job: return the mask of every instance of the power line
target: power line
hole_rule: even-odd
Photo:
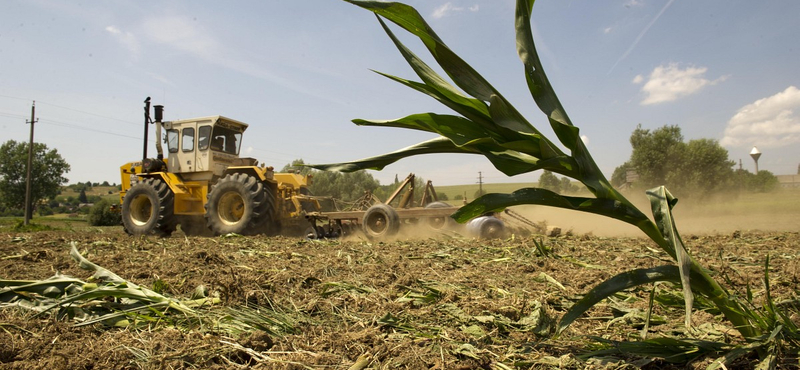
[[[42,101],[39,101],[40,105],[44,104],[45,105],[53,107],[72,111],[101,118],[108,119],[128,124],[133,125],[139,126],[139,124],[134,122],[107,116],[102,115],[73,108],[61,106],[59,105]],[[30,101],[32,99],[28,99],[0,94],[0,97],[18,100]]]
[[[89,128],[70,123],[63,122],[47,119],[42,119],[42,123],[54,126],[58,126],[62,127],[73,128],[81,130],[94,132],[104,134],[140,140],[142,138],[133,136],[127,135],[111,132]]]
[[[110,117],[94,113],[84,111],[77,109],[66,107],[60,106],[55,104],[40,102],[40,104],[44,104],[50,106],[58,108],[72,111],[89,115],[97,117],[102,118],[108,119],[124,123],[137,126],[141,124],[112,117]]]

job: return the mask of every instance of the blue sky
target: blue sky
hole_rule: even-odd
[[[423,112],[451,113],[430,99],[374,73],[370,69],[416,79],[370,12],[338,0],[280,1],[172,1],[168,2],[11,0],[4,2],[0,25],[0,140],[28,141],[31,101],[37,100],[36,140],[58,150],[72,166],[69,181],[119,182],[118,166],[141,157],[143,100],[150,95],[155,104],[164,104],[166,120],[221,114],[250,124],[243,143],[245,154],[278,168],[299,157],[311,163],[339,162],[380,154],[432,138],[429,134],[398,129],[358,127],[349,122],[354,118],[387,119]],[[539,0],[534,7],[534,33],[543,65],[573,122],[580,127],[591,152],[607,176],[630,156],[629,136],[638,124],[650,130],[668,124],[680,126],[686,139],[715,138],[751,171],[754,165],[748,154],[755,144],[763,154],[758,167],[779,174],[796,174],[800,157],[800,1],[647,0],[577,1]],[[496,86],[536,126],[551,134],[545,119],[530,99],[515,48],[512,0],[418,0],[406,2],[418,9],[445,42]],[[538,172],[507,179],[480,156],[430,155],[406,159],[372,174],[384,183],[413,172],[440,185],[477,183],[479,170],[487,182],[530,182],[538,179]],[[428,56],[416,39],[401,37],[417,54]]]

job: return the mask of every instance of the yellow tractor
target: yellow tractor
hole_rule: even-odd
[[[127,163],[120,167],[122,189],[120,193],[122,220],[125,231],[132,235],[151,235],[168,236],[179,227],[188,235],[215,235],[233,233],[245,235],[270,234],[301,235],[310,225],[304,214],[319,211],[319,202],[308,192],[309,178],[295,173],[275,173],[272,167],[260,166],[254,158],[239,158],[243,134],[249,125],[223,116],[215,116],[163,122],[163,106],[154,105],[154,121],[150,116],[150,97],[145,100],[144,154],[141,161]],[[148,124],[155,124],[157,158],[147,158]],[[166,158],[163,152],[162,139],[167,148]]]

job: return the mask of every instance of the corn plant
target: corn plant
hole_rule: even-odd
[[[345,163],[310,165],[318,169],[348,172],[365,169],[379,170],[400,159],[415,155],[438,153],[462,153],[483,155],[499,170],[509,176],[540,170],[548,170],[579,181],[590,191],[593,197],[564,196],[542,188],[524,188],[509,194],[487,194],[459,209],[452,217],[461,223],[486,212],[497,212],[511,206],[529,204],[563,208],[610,217],[636,226],[674,259],[677,264],[629,271],[603,282],[589,292],[563,316],[557,328],[560,333],[587,310],[608,296],[625,289],[658,281],[669,281],[682,284],[685,307],[685,325],[690,328],[693,293],[710,300],[745,338],[755,340],[764,334],[763,329],[739,302],[717,283],[686,251],[672,216],[672,209],[677,201],[664,186],[647,191],[654,220],[650,219],[612,186],[600,170],[581,139],[579,128],[573,124],[559,100],[543,69],[537,53],[531,28],[532,0],[517,0],[515,18],[517,52],[524,66],[524,76],[534,101],[545,115],[563,150],[520,114],[501,93],[446,45],[413,7],[401,3],[352,0],[344,0],[375,13],[381,26],[421,81],[413,81],[381,72],[377,73],[431,97],[454,111],[456,115],[422,113],[391,120],[352,120],[356,125],[405,128],[430,132],[441,136],[390,153]],[[387,25],[386,19],[418,38],[455,85],[448,82],[401,42]]]

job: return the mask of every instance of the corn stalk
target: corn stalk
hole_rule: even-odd
[[[379,170],[400,159],[415,155],[437,153],[462,153],[483,155],[499,170],[509,176],[540,170],[548,170],[574,179],[584,184],[594,197],[567,197],[541,188],[520,189],[510,194],[488,194],[459,209],[452,217],[461,223],[485,212],[500,211],[507,207],[526,204],[541,205],[568,209],[610,217],[636,226],[674,259],[677,265],[628,272],[602,283],[592,290],[563,317],[559,325],[560,331],[600,300],[623,289],[657,281],[673,281],[682,283],[686,310],[686,327],[690,327],[693,292],[709,298],[744,337],[754,338],[762,334],[742,308],[685,250],[671,212],[677,201],[663,186],[647,191],[655,221],[651,220],[610,184],[598,167],[580,137],[580,131],[568,117],[545,73],[537,54],[531,28],[532,0],[517,0],[515,18],[517,52],[524,65],[525,78],[534,101],[545,115],[559,142],[569,153],[563,151],[529,122],[487,81],[446,45],[413,7],[401,3],[352,0],[344,0],[375,13],[379,23],[419,78],[418,82],[379,72],[383,76],[432,97],[459,115],[422,113],[391,120],[353,120],[356,125],[406,128],[434,133],[441,136],[387,154],[344,163],[310,165],[318,169],[348,172],[365,169]],[[385,23],[384,19],[394,23],[419,39],[456,86],[452,85],[439,75],[400,41]]]

